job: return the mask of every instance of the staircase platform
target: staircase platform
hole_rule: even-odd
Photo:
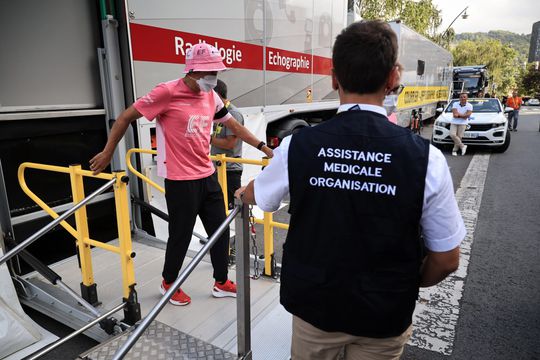
[[[161,335],[182,344],[191,344],[188,353],[193,354],[197,353],[199,357],[188,357],[184,354],[177,355],[175,346],[168,347],[169,342],[161,343],[152,337],[140,340],[134,348],[154,349],[156,356],[141,352],[138,356],[126,357],[136,359],[162,359],[156,355],[164,353],[163,359],[236,359],[237,347],[236,298],[213,298],[211,292],[214,281],[212,277],[213,270],[209,258],[204,258],[181,288],[192,298],[192,303],[186,306],[165,305],[152,326],[158,329],[157,324],[163,324],[159,329]],[[274,279],[262,277],[256,280],[251,280],[251,331],[252,357],[256,360],[287,360],[290,356],[290,345],[292,317],[279,303],[279,282]],[[150,310],[161,298],[159,290],[165,250],[147,245],[135,238],[133,242],[133,250],[138,255],[134,258],[136,287],[143,317],[147,315]],[[104,312],[122,303],[121,274],[118,255],[99,248],[92,248],[92,257],[94,272],[94,279],[97,285],[98,300],[103,304],[98,309]],[[78,291],[81,278],[77,258],[73,256],[50,266],[53,270],[59,274],[66,285]],[[97,347],[91,350],[81,349],[80,359],[99,360],[111,359],[118,346],[112,342],[123,343],[127,337],[127,333],[101,341],[101,345],[107,344],[103,349]],[[37,280],[46,281],[37,272],[24,277],[33,283]],[[229,268],[229,278],[235,280],[236,274],[234,265]],[[123,319],[123,313],[119,312],[113,315],[117,319]],[[187,255],[184,266],[192,259]],[[118,241],[111,241],[110,245],[116,245]],[[99,327],[93,327],[92,330],[100,331]],[[158,344],[157,349],[149,345]],[[211,351],[202,356],[204,350]]]
[[[147,329],[124,358],[126,360],[140,360],[144,359],[161,360],[173,360],[210,359],[216,360],[235,359],[235,355],[208,343],[184,333],[161,322],[157,321],[153,321]],[[79,360],[108,360],[113,359],[115,352],[124,344],[131,332],[129,331],[100,344],[79,356]]]

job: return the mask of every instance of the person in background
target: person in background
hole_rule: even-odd
[[[275,152],[275,157],[256,179],[237,191],[236,196],[247,204],[256,204],[265,211],[276,211],[285,196],[290,195],[290,226],[283,249],[280,296],[281,304],[293,315],[291,357],[295,360],[316,360],[337,359],[341,351],[345,350],[345,359],[399,359],[412,331],[412,318],[420,286],[427,287],[437,284],[458,268],[459,246],[466,232],[456,201],[450,173],[444,156],[425,139],[387,120],[387,111],[382,107],[384,96],[398,92],[401,73],[397,60],[398,48],[397,37],[388,24],[381,21],[362,21],[351,24],[338,35],[333,47],[332,87],[339,93],[340,105],[335,116],[315,127],[309,127],[285,138]]]
[[[216,123],[214,126],[211,141],[211,155],[224,154],[228,157],[235,158],[241,158],[242,154],[242,141],[229,129],[221,123]],[[234,207],[234,194],[241,185],[241,180],[243,169],[242,163],[226,162],[227,176],[227,182],[228,204],[230,210]],[[238,123],[244,125],[244,120],[243,116],[238,110],[227,98],[227,85],[223,81],[218,79],[216,87],[214,89],[221,99],[228,111],[235,119]]]
[[[511,97],[508,98],[506,102],[506,106],[514,109],[508,113],[508,127],[509,131],[513,131],[516,132],[518,126],[519,112],[523,103],[522,98],[518,96],[518,92],[514,90]]]
[[[473,111],[473,107],[468,101],[468,93],[461,93],[459,98],[460,100],[453,103],[452,109],[453,117],[451,121],[450,130],[450,136],[454,142],[454,146],[452,152],[452,156],[457,156],[457,151],[460,150],[462,155],[465,155],[467,149],[467,145],[462,144],[462,138],[468,123],[468,120]]]
[[[213,89],[216,85],[218,72],[226,69],[218,49],[205,43],[198,43],[186,51],[185,77],[160,84],[121,113],[112,128],[104,149],[90,160],[90,168],[95,175],[104,170],[110,162],[116,146],[126,131],[130,123],[143,116],[149,120],[156,120],[158,175],[165,178],[165,195],[169,218],[169,232],[162,275],[163,279],[159,289],[163,295],[177,278],[188,249],[197,215],[199,215],[208,234],[213,234],[224,221],[226,217],[222,191],[214,175],[215,169],[209,157],[210,139],[213,122],[221,123],[242,140],[264,152],[266,156],[273,157],[273,151],[234,119]],[[229,232],[228,227],[211,249],[210,254],[215,281],[212,290],[213,297],[236,297],[236,285],[228,279],[228,270]],[[188,305],[192,299],[179,288],[169,301],[174,305]]]

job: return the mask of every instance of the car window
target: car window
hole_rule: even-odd
[[[501,112],[501,108],[497,99],[473,99],[468,101],[473,107],[473,113]],[[448,113],[452,112],[452,107],[454,103],[458,102],[460,100],[456,99],[451,101],[445,111]]]

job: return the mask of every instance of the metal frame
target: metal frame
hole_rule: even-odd
[[[57,341],[43,349],[36,354],[30,357],[28,360],[35,360],[39,358],[49,352],[68,341],[74,337],[85,331],[93,326],[97,324],[101,321],[112,315],[123,308],[127,304],[123,303],[104,314],[98,317],[81,328],[75,331],[63,338]]]
[[[63,318],[67,324],[79,315],[79,319],[85,323],[101,315],[92,305],[98,304],[96,287],[93,276],[91,245],[119,253],[122,273],[125,323],[133,324],[141,318],[140,309],[135,288],[134,268],[133,259],[136,255],[132,250],[127,184],[129,179],[124,171],[113,174],[103,174],[93,175],[91,171],[82,170],[80,165],[73,165],[68,168],[64,167],[31,163],[22,163],[19,168],[18,174],[19,182],[23,191],[45,211],[55,219],[19,244],[0,258],[0,265],[22,251],[29,245],[59,224],[75,237],[78,247],[82,278],[81,289],[82,297],[77,294],[56,278],[51,281],[63,289],[58,297],[50,295],[58,290],[54,286],[49,290],[51,294],[20,278],[15,278],[21,298],[25,299],[30,307],[34,307],[45,314],[55,314],[54,318]],[[25,170],[28,168],[65,173],[70,175],[71,184],[74,206],[60,216],[54,211],[42,200],[28,188],[25,179]],[[114,246],[90,239],[89,235],[86,206],[91,200],[113,185],[118,229],[119,246]],[[108,182],[85,198],[83,180],[84,176],[108,180]],[[87,319],[83,312],[76,310],[80,303],[92,314],[91,319]],[[75,213],[76,229],[69,225],[65,219]],[[69,306],[61,299],[65,294],[76,301],[73,306]]]
[[[127,340],[114,355],[113,360],[121,360],[128,352],[144,332],[175,293],[209,251],[236,216],[240,212],[241,208],[237,206],[231,212],[208,241],[181,273],[164,295],[154,307],[150,310],[148,314],[138,325],[129,336]],[[249,293],[246,294],[242,293],[239,299],[248,299],[247,306],[249,307]],[[242,315],[248,322],[250,317],[245,317],[245,310],[243,310]],[[243,331],[244,336],[249,336],[249,332]],[[249,338],[244,344],[250,344]],[[243,304],[242,308],[246,308]],[[249,316],[249,309],[247,311]]]
[[[84,308],[72,297],[68,294],[52,285],[43,282],[37,279],[26,279],[18,276],[13,278],[15,283],[20,302],[25,305],[38,311],[74,329],[77,329],[96,319],[96,316]],[[85,335],[99,342],[101,342],[111,337],[105,331],[98,327],[85,330]]]
[[[128,179],[125,172],[119,172],[112,174],[103,173],[95,175],[90,171],[82,170],[80,165],[73,165],[69,167],[63,167],[32,163],[24,163],[19,166],[18,176],[21,187],[25,193],[55,220],[19,245],[10,252],[18,251],[31,243],[58,224],[62,225],[68,232],[76,238],[80,257],[83,286],[87,288],[94,286],[90,247],[93,246],[102,248],[119,254],[121,265],[123,281],[123,298],[128,299],[135,283],[133,259],[135,255],[132,251],[127,183]],[[60,216],[55,212],[42,200],[27,187],[24,174],[27,168],[65,173],[70,175],[71,185],[73,196],[74,207]],[[89,238],[88,226],[85,205],[113,185],[115,201],[118,229],[119,246],[114,246],[94,240]],[[83,181],[84,176],[108,180],[108,182],[89,196],[85,197]],[[76,230],[63,220],[75,212],[76,222]],[[98,299],[85,299],[94,304]]]

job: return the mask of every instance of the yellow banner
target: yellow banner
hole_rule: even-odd
[[[449,93],[449,88],[444,86],[405,86],[404,90],[400,95],[398,99],[398,109],[419,106],[440,101],[447,101]]]

